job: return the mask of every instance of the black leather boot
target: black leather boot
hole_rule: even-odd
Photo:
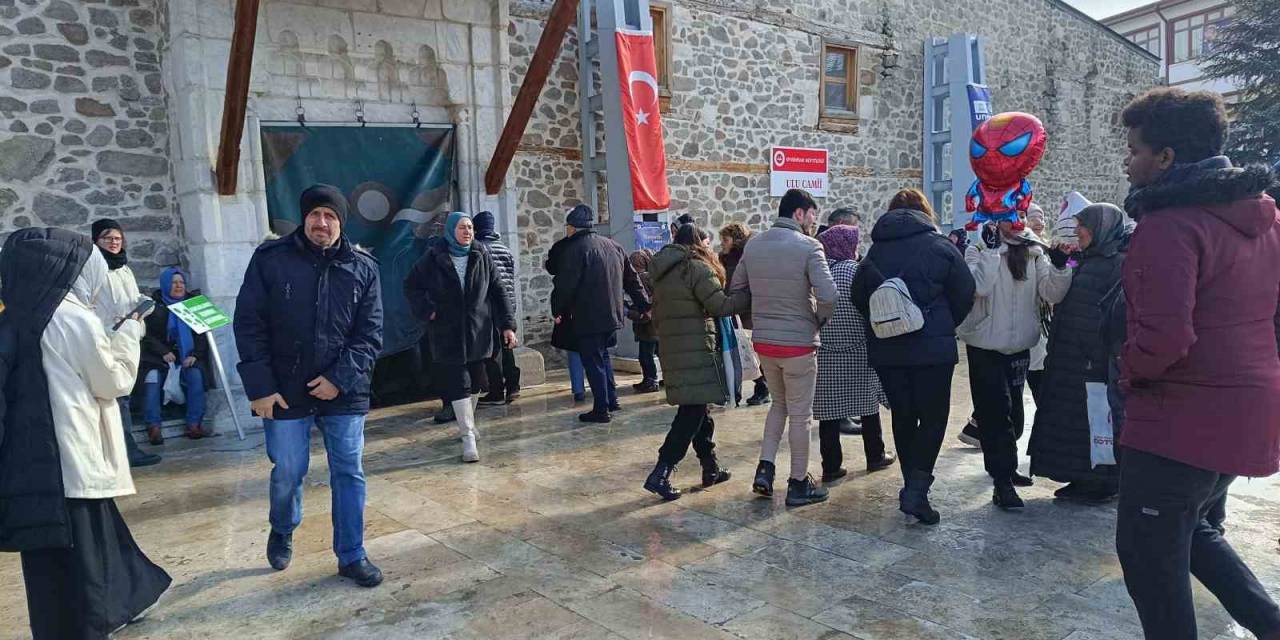
[[[269,563],[275,570],[280,571],[285,569],[290,565],[292,554],[292,538],[291,534],[280,534],[273,531],[269,534],[267,546],[267,556]]]
[[[1012,482],[1008,479],[995,481],[993,492],[993,503],[1002,510],[1010,511],[1023,509],[1025,505],[1023,501],[1017,493]]]
[[[383,575],[381,571],[366,558],[351,563],[345,566],[340,567],[339,571],[339,575],[352,580],[359,586],[367,588],[375,587],[382,583],[383,579]]]
[[[681,492],[670,484],[670,477],[676,467],[659,461],[649,475],[643,485],[644,489],[659,496],[666,501],[676,500],[682,496]]]
[[[910,470],[905,473],[905,479],[906,485],[900,493],[900,511],[915,517],[923,524],[934,525],[940,522],[940,514],[932,508],[928,500],[928,494],[934,478],[931,474],[918,470]]]
[[[702,471],[702,487],[707,488],[728,481],[731,477],[731,473],[720,467],[716,458],[713,456],[700,460]]]
[[[753,492],[759,495],[769,497],[773,496],[773,485],[775,474],[775,465],[771,462],[761,460],[758,464],[752,488]]]

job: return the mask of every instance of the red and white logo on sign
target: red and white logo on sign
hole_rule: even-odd
[[[826,197],[828,188],[828,151],[824,149],[774,147],[771,152],[771,195],[780,196],[790,189],[802,189],[817,197]]]

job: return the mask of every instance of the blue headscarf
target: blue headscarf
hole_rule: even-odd
[[[458,242],[456,238],[456,227],[462,219],[471,219],[469,215],[463,212],[453,212],[448,217],[445,224],[445,236],[448,243],[449,251],[452,256],[459,257],[468,255],[470,248],[470,244],[463,245]]]
[[[194,346],[194,335],[190,328],[176,314],[169,312],[167,333],[169,339],[178,343],[180,360],[184,360],[192,353]],[[166,306],[174,304],[182,301],[171,296],[171,287],[174,276],[181,276],[184,283],[189,286],[191,280],[184,271],[178,267],[169,267],[163,271],[159,278],[160,294]]]

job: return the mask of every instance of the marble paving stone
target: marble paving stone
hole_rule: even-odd
[[[387,578],[378,589],[361,589],[335,575],[327,467],[322,440],[314,436],[293,563],[285,572],[272,571],[265,562],[270,464],[258,432],[242,443],[230,437],[166,443],[164,463],[135,471],[139,494],[116,501],[141,548],[174,577],[174,584],[146,620],[122,630],[116,638],[166,640],[240,638],[635,640],[657,638],[854,638],[858,640],[1123,640],[1142,634],[1114,552],[1115,506],[1085,507],[1053,501],[1056,484],[1042,479],[1022,493],[1029,505],[1022,515],[994,510],[980,452],[954,439],[970,409],[963,365],[956,375],[952,420],[938,465],[933,500],[943,517],[939,526],[923,526],[897,511],[898,473],[854,474],[832,486],[829,502],[801,508],[785,507],[783,484],[770,500],[749,491],[766,407],[716,411],[718,456],[735,475],[730,482],[702,491],[696,459],[688,458],[673,477],[687,492],[679,501],[663,502],[641,488],[674,412],[658,397],[623,392],[624,409],[610,425],[582,425],[561,377],[528,392],[512,406],[480,409],[482,462],[461,465],[455,427],[430,423],[436,402],[381,409],[370,415],[366,432],[367,499],[365,546]],[[1228,539],[1273,594],[1280,595],[1280,482],[1272,479],[1236,482],[1229,501]],[[27,640],[26,602],[18,556],[0,553],[0,640]],[[1249,640],[1206,589],[1194,590],[1200,638]],[[846,436],[846,454],[856,460],[861,443]]]
[[[769,605],[765,605],[736,617],[722,627],[734,635],[747,640],[855,640],[854,636],[844,633],[812,620]]]

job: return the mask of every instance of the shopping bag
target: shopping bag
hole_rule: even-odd
[[[762,374],[759,361],[750,336],[750,332],[741,328],[735,330],[740,363],[742,368],[742,378],[744,382],[758,379]]]
[[[172,364],[163,385],[164,404],[185,404],[185,394],[181,385],[181,370],[178,364]]]
[[[1090,453],[1092,466],[1107,465],[1116,465],[1114,450],[1114,431],[1110,406],[1107,393],[1107,384],[1099,382],[1086,382],[1087,404],[1090,432]]]

